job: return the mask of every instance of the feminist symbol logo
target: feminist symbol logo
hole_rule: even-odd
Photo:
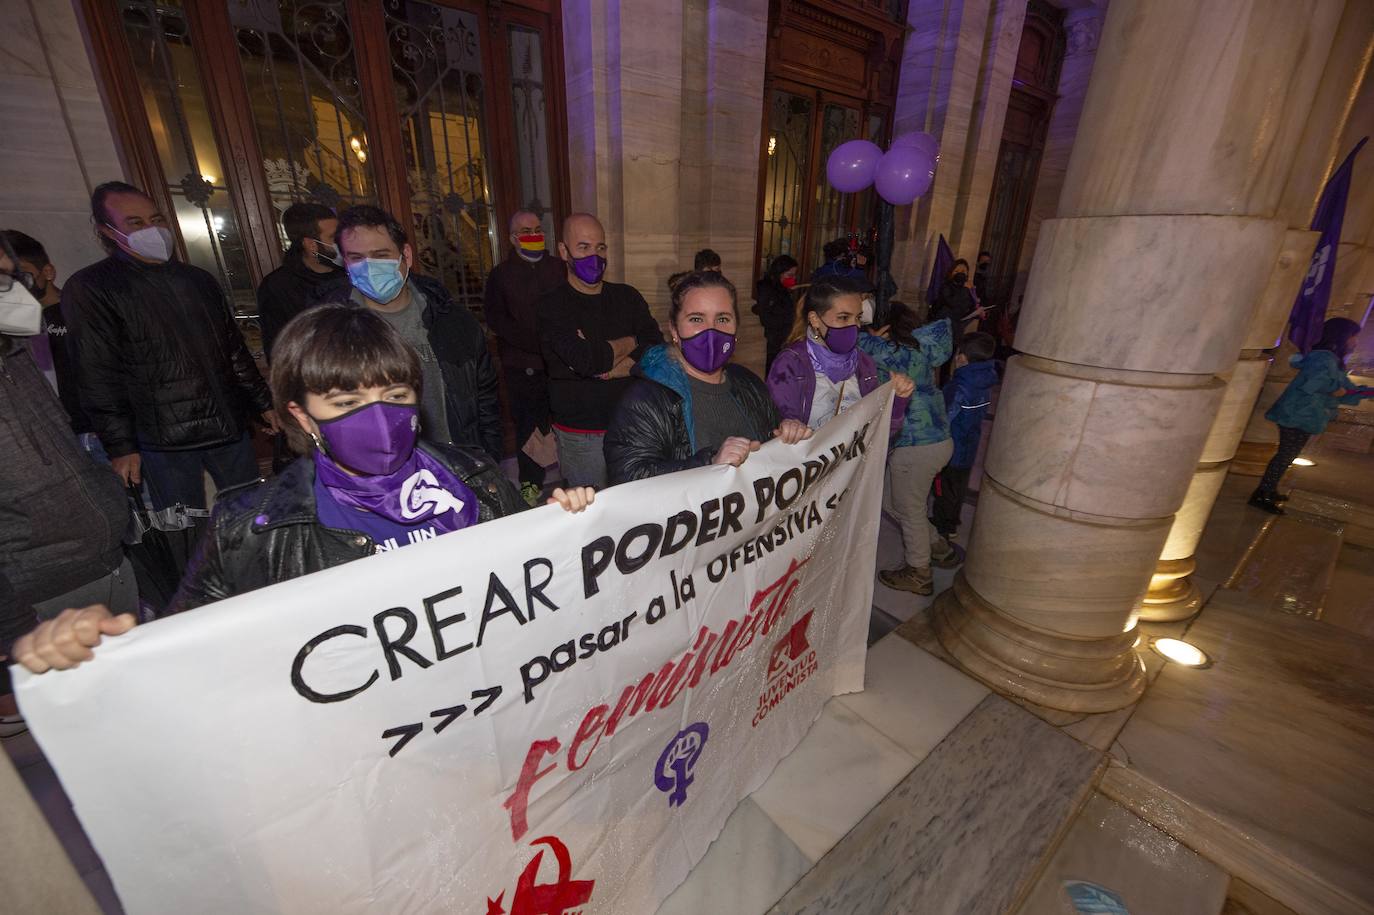
[[[670,807],[679,806],[686,800],[687,788],[694,780],[694,767],[704,748],[709,736],[709,726],[704,722],[697,722],[680,731],[665,747],[655,768],[654,782],[657,789],[668,794]]]

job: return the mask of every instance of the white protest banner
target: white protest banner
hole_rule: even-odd
[[[830,695],[861,689],[891,397],[885,386],[799,445],[769,444],[738,468],[712,466],[609,489],[582,515],[545,507],[243,595],[105,640],[95,660],[72,671],[16,677],[21,707],[131,913],[474,913],[478,915],[651,914],[704,854],[733,809],[801,739]]]

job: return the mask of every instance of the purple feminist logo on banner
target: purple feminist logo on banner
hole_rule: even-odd
[[[1289,318],[1289,339],[1305,354],[1320,337],[1331,293],[1332,281],[1355,157],[1369,138],[1365,137],[1360,140],[1327,182],[1317,206],[1310,229],[1321,232],[1309,268]]]
[[[679,806],[686,801],[686,789],[694,781],[694,767],[704,748],[709,736],[709,726],[704,722],[696,722],[683,729],[666,745],[657,762],[654,775],[654,783],[657,789],[669,794],[669,807]]]

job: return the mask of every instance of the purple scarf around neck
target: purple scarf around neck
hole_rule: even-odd
[[[838,384],[856,373],[859,359],[859,349],[856,347],[847,354],[836,354],[821,342],[816,340],[808,333],[806,337],[806,344],[811,363],[814,371],[824,373],[832,383]]]
[[[409,525],[430,524],[442,534],[468,527],[478,521],[478,507],[476,495],[443,463],[416,447],[402,466],[389,475],[353,476],[344,471],[326,455],[317,450],[314,455],[318,482],[323,484],[338,504],[371,512],[398,524]]]

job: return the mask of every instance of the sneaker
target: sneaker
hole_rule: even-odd
[[[946,540],[942,538],[938,541],[931,544],[931,564],[937,568],[946,569],[953,569],[962,564],[963,559],[958,550]]]
[[[22,717],[18,714],[11,716],[0,716],[0,739],[14,737],[24,733],[28,730],[26,723]]]
[[[911,592],[920,595],[933,595],[933,582],[931,572],[929,568],[920,569],[904,565],[898,569],[879,571],[879,580],[889,588]]]
[[[535,507],[541,504],[541,488],[530,482],[526,482],[521,485],[520,491],[523,498],[531,507]]]
[[[1257,489],[1250,497],[1247,504],[1274,515],[1282,515],[1286,514],[1285,510],[1278,505],[1274,496],[1263,492]]]

